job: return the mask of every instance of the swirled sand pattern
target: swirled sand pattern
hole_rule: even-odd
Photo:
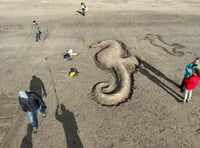
[[[145,38],[145,39],[149,40],[150,44],[154,46],[162,49],[167,53],[173,56],[184,56],[184,52],[182,51],[177,51],[177,49],[181,49],[185,47],[186,46],[184,46],[180,44],[174,43],[170,44],[164,41],[162,37],[160,35],[154,34],[147,34]]]
[[[109,70],[112,74],[112,82],[99,82],[95,84],[92,90],[92,98],[99,103],[103,105],[107,105],[109,106],[113,105],[117,105],[122,102],[126,101],[127,99],[131,97],[132,93],[133,75],[135,69],[139,64],[139,63],[136,57],[130,54],[126,48],[126,47],[123,42],[114,40],[104,40],[106,41],[101,41],[95,44],[91,45],[91,48],[100,48],[101,50],[95,54],[95,58],[94,59],[98,67],[104,70]]]

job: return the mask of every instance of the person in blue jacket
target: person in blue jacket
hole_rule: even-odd
[[[19,94],[19,103],[22,108],[23,111],[26,112],[27,112],[29,119],[33,127],[33,132],[36,133],[37,133],[38,123],[36,118],[36,114],[42,114],[45,119],[46,115],[46,112],[45,114],[46,106],[44,102],[41,97],[34,92],[24,91],[25,90],[20,90],[18,94]]]
[[[196,69],[200,70],[200,57],[197,57],[196,59],[185,67],[185,72],[184,77],[180,86],[179,87],[181,90],[182,93],[184,90],[184,80],[187,78],[191,77],[193,74],[195,69]]]

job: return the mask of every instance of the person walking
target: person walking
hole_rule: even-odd
[[[85,16],[86,11],[87,7],[86,6],[82,1],[81,4],[82,15]]]
[[[199,69],[200,71],[200,57],[197,57],[196,59],[185,67],[185,71],[186,71],[184,75],[184,77],[180,86],[179,87],[181,90],[182,93],[184,90],[184,81],[187,77],[188,78],[193,75],[195,69]]]
[[[20,90],[18,94],[19,96],[19,103],[22,108],[23,111],[26,112],[27,112],[31,125],[32,123],[33,128],[33,132],[36,133],[37,133],[38,124],[36,116],[36,114],[42,114],[43,118],[47,117],[46,116],[45,109],[46,111],[46,106],[44,102],[40,96],[33,92],[26,91],[22,90]]]
[[[39,39],[40,41],[40,37],[41,33],[39,24],[35,21],[33,21],[32,26],[32,30],[33,28],[35,35],[35,39],[37,43]]]
[[[197,87],[200,80],[200,71],[199,69],[195,69],[194,73],[193,74],[193,75],[188,78],[186,78],[184,79],[184,83],[185,91],[184,98],[183,102],[186,103],[184,102],[189,102],[192,96],[192,91]]]

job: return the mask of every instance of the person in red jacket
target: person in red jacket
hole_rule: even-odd
[[[192,94],[192,90],[194,90],[198,85],[199,80],[200,82],[200,71],[197,69],[196,68],[192,76],[188,78],[187,77],[184,81],[185,93],[183,102],[186,103],[184,102],[189,102],[190,98],[191,100]]]

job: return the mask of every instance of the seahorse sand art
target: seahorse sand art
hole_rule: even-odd
[[[130,54],[126,48],[126,47],[123,42],[119,41],[111,40],[104,40],[106,41],[101,41],[97,43],[90,46],[92,48],[98,48],[102,49],[100,51],[96,53],[95,58],[94,57],[97,66],[101,68],[101,69],[108,70],[112,73],[112,82],[99,82],[95,84],[92,90],[92,98],[99,103],[103,105],[117,105],[122,102],[126,101],[127,99],[131,97],[132,93],[133,75],[134,72],[136,68],[139,64],[139,62],[136,57]]]
[[[164,41],[162,37],[160,35],[154,34],[147,34],[145,38],[145,39],[149,40],[150,44],[156,47],[158,47],[162,49],[167,53],[173,56],[184,56],[184,52],[180,51],[177,51],[177,49],[181,49],[185,47],[186,46],[184,46],[180,44],[174,43],[170,44]]]

